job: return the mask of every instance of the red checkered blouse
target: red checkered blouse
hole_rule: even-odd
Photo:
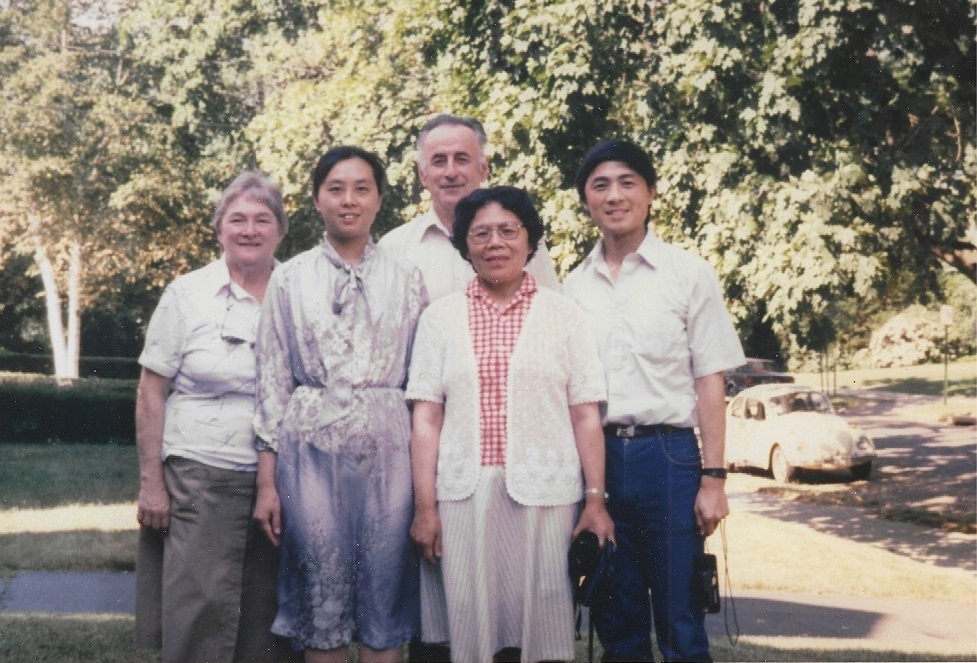
[[[503,310],[492,300],[476,277],[467,286],[465,293],[468,299],[468,320],[477,364],[480,389],[479,405],[480,409],[481,461],[482,466],[493,466],[504,465],[507,436],[507,383],[510,360],[534,294],[538,288],[537,282],[532,275],[525,273],[521,284],[510,303]]]

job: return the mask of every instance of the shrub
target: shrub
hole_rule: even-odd
[[[941,361],[943,348],[943,331],[934,315],[919,307],[911,307],[889,319],[880,329],[873,333],[868,350],[869,359],[872,367],[910,366]]]
[[[114,379],[139,379],[140,369],[137,359],[128,357],[81,357],[79,363],[79,377],[94,377]],[[19,373],[53,375],[53,359],[50,354],[0,353],[0,371]]]
[[[134,421],[136,381],[97,379],[58,380],[47,376],[0,373],[0,440],[12,442],[58,441],[68,443],[84,442],[130,444],[134,442],[135,425]]]

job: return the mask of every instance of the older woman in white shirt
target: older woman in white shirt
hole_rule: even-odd
[[[542,223],[526,193],[510,186],[473,191],[458,203],[453,244],[477,272],[465,292],[438,299],[422,315],[412,356],[407,396],[414,403],[411,451],[415,496],[415,517],[411,532],[428,563],[441,560],[453,661],[457,663],[489,661],[503,650],[519,649],[521,661],[573,659],[572,597],[567,568],[567,551],[572,535],[586,529],[596,533],[602,544],[614,534],[604,503],[604,457],[598,405],[605,397],[605,380],[595,344],[576,305],[555,292],[540,287],[524,269],[544,233]],[[578,503],[586,501],[578,519]]]
[[[141,527],[137,579],[137,648],[162,648],[163,663],[281,660],[291,654],[286,641],[271,636],[270,628],[275,612],[276,552],[256,527],[250,528],[258,457],[253,434],[256,362],[254,346],[262,300],[276,261],[274,254],[289,226],[279,189],[261,174],[246,171],[223,192],[212,221],[223,256],[211,264],[180,277],[166,288],[147,330],[136,408],[140,479],[137,519]]]

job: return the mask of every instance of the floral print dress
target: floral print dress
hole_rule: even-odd
[[[258,336],[258,410],[254,419],[259,449],[277,451],[276,485],[283,509],[282,560],[278,583],[279,612],[271,630],[292,640],[300,648],[331,649],[356,640],[378,651],[401,645],[418,631],[417,557],[408,536],[413,513],[409,447],[410,418],[403,393],[414,330],[427,299],[419,271],[368,244],[358,265],[346,265],[328,241],[280,266],[274,273],[266,295]]]

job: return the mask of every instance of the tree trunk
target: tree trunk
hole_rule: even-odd
[[[49,334],[54,363],[54,375],[59,378],[77,378],[79,362],[80,317],[79,296],[80,270],[80,248],[77,243],[73,244],[71,251],[68,285],[68,333],[66,337],[62,316],[61,299],[54,268],[48,256],[46,247],[40,235],[35,234],[34,239],[35,250],[34,258],[40,272],[44,293]]]
[[[65,377],[77,378],[79,374],[80,350],[80,313],[81,309],[80,300],[81,251],[79,243],[74,242],[71,247],[67,296],[68,300],[67,321],[66,356],[66,365],[68,373]]]

